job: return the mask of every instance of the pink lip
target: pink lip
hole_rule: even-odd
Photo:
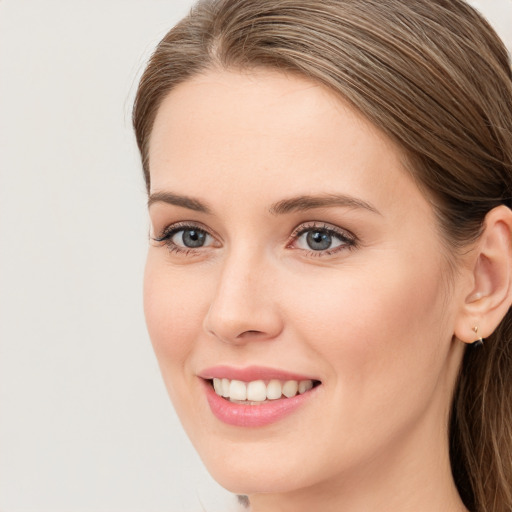
[[[207,401],[214,416],[225,424],[243,427],[262,427],[278,421],[292,413],[305,404],[316,394],[316,388],[291,398],[283,398],[276,400],[270,400],[258,405],[246,405],[231,402],[216,394],[209,380],[215,378],[224,378],[235,379],[247,382],[255,380],[268,380],[273,379],[284,380],[316,380],[306,376],[295,374],[280,370],[254,366],[240,369],[224,366],[217,366],[205,370],[200,373],[204,386]]]
[[[238,368],[220,365],[202,370],[198,376],[204,379],[224,378],[240,380],[246,382],[257,380],[268,380],[275,379],[284,381],[289,380],[320,380],[313,377],[289,372],[283,370],[257,366],[251,366],[243,368]]]

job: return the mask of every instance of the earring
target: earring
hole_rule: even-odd
[[[477,340],[476,340],[471,344],[475,347],[479,347],[483,346],[484,342],[483,338],[480,335]],[[476,326],[472,328],[474,329],[473,330],[478,337],[478,327]]]

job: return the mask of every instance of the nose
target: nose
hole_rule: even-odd
[[[282,319],[276,299],[275,290],[275,276],[270,265],[255,262],[253,258],[246,258],[234,255],[226,260],[219,274],[214,295],[204,321],[204,329],[210,335],[225,343],[238,344],[244,344],[253,341],[261,341],[275,339],[283,329]]]

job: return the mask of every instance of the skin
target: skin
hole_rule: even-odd
[[[252,511],[312,511],[321,503],[323,512],[402,511],[465,511],[453,484],[448,457],[447,427],[451,396],[465,345],[453,336],[459,324],[470,339],[472,325],[460,316],[474,283],[465,272],[452,273],[431,205],[405,169],[400,150],[364,118],[329,91],[302,78],[264,70],[245,72],[212,70],[176,87],[165,99],[158,112],[150,142],[150,196],[151,240],[146,266],[144,296],[147,325],[168,391],[185,429],[210,472],[219,483],[234,492],[250,494]],[[222,364],[242,368],[253,364],[314,376],[322,382],[314,397],[294,413],[273,424],[253,429],[222,424],[210,411],[199,374],[205,368]],[[276,214],[271,205],[295,196],[341,194],[368,205],[333,205]],[[171,224],[197,226],[209,234],[205,247],[179,251],[168,241],[155,241]],[[334,237],[332,254],[308,248],[305,234],[293,236],[297,227],[338,230],[345,238]],[[208,206],[206,212],[157,200],[160,193],[191,197]],[[183,231],[172,238],[179,246]]]

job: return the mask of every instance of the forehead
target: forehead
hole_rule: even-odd
[[[207,144],[214,134],[220,137],[226,136],[241,141],[246,134],[259,135],[264,138],[271,134],[279,139],[287,135],[311,137],[327,122],[336,120],[338,125],[344,118],[353,130],[371,132],[383,143],[391,144],[382,133],[352,108],[339,96],[322,85],[295,74],[286,74],[271,70],[258,69],[245,71],[222,71],[212,70],[204,74],[198,75],[174,88],[163,101],[157,113],[150,142],[150,154],[162,149],[159,143],[164,142],[166,146],[170,137],[187,135],[189,131],[210,136],[201,142]],[[165,136],[164,141],[159,135]]]
[[[171,189],[189,193],[193,186],[198,192],[218,189],[220,184],[238,194],[249,191],[276,192],[274,200],[282,199],[282,194],[324,193],[342,187],[341,193],[387,195],[391,189],[399,193],[402,186],[417,188],[404,168],[402,152],[395,144],[346,102],[327,88],[301,77],[265,70],[253,70],[245,72],[225,71],[209,71],[177,86],[163,101],[156,116],[149,148],[151,191]],[[286,183],[286,191],[280,190],[278,185]]]

